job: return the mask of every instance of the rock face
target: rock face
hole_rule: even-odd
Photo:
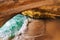
[[[59,0],[56,1],[56,3],[57,4],[55,4],[55,2],[54,0],[49,0],[51,1],[47,0],[32,0],[34,1],[30,0],[0,0],[0,26],[1,26],[8,20],[15,15],[22,11],[29,9],[35,8],[46,5],[50,5],[54,5],[54,3],[56,6],[58,3],[59,5],[59,6],[55,7],[57,8],[60,8],[60,6],[60,4],[59,4],[60,2]],[[55,8],[53,6],[51,6],[51,10],[52,8],[52,7]],[[49,8],[50,8],[50,7],[46,7]],[[41,5],[40,6],[40,4],[41,4]],[[60,12],[60,11],[59,10],[59,12]]]

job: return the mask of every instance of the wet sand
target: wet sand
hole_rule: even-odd
[[[43,28],[46,27],[46,32],[48,35],[35,38],[35,40],[60,40],[60,19],[55,19],[57,20],[52,20],[48,21],[50,20],[45,21],[46,25],[45,26],[44,21],[40,20],[35,20],[31,22],[33,23],[30,23],[28,27],[29,29],[28,30],[28,34],[31,35],[39,35],[41,33],[41,29],[45,29]]]
[[[52,20],[51,22],[47,22],[46,26],[47,24],[47,27],[46,28],[48,33],[53,37],[53,40],[60,40],[60,19],[56,19],[58,20]]]

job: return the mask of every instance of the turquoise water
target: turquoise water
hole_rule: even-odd
[[[0,37],[3,37],[7,36],[11,37],[15,36],[16,32],[17,33],[24,23],[24,20],[28,19],[27,18],[27,17],[20,14],[19,14],[15,16],[5,23],[0,29]]]

